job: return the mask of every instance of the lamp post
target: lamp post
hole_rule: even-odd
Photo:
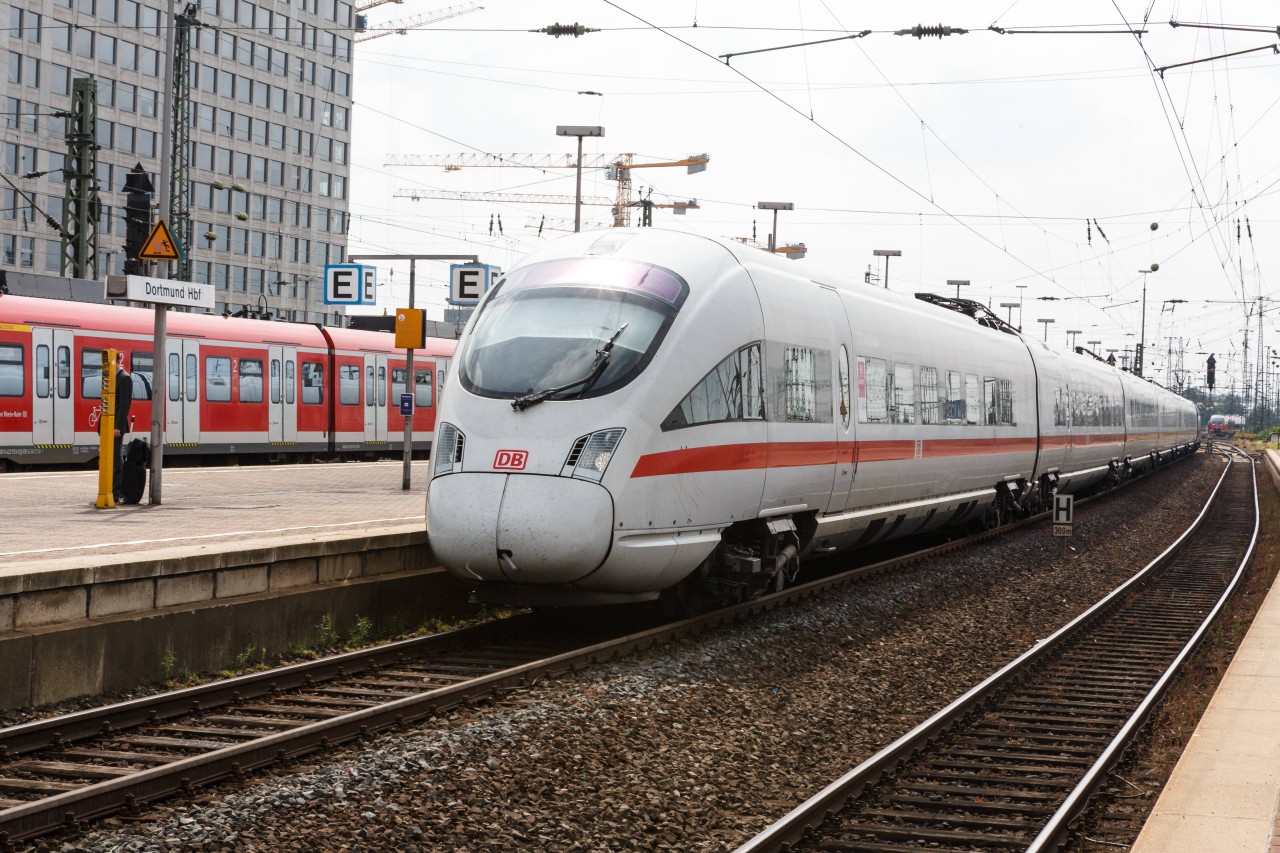
[[[793,203],[789,202],[757,202],[757,209],[773,210],[773,224],[768,246],[770,253],[776,252],[777,241],[776,234],[778,210],[787,210],[789,211],[794,209]]]
[[[1018,285],[1017,288],[1020,291],[1019,296],[1019,318],[1018,331],[1022,332],[1022,327],[1023,310],[1024,292],[1028,285]]]
[[[1040,318],[1036,321],[1044,325],[1044,341],[1047,345],[1047,330],[1049,325],[1054,323],[1056,319],[1050,318]]]
[[[875,249],[872,256],[885,257],[885,266],[884,286],[887,290],[889,286],[889,257],[901,256],[901,251],[894,249]]]
[[[970,285],[970,280],[947,280],[946,285],[956,287],[956,299],[959,300],[960,296],[960,287]]]
[[[1013,308],[1020,307],[1020,304],[1016,302],[1002,302],[999,306],[1007,309],[1007,321],[1011,327],[1012,325],[1011,314]]]
[[[601,126],[557,126],[556,131],[557,136],[577,137],[577,157],[575,203],[575,233],[580,232],[581,220],[580,210],[581,206],[582,148],[583,150],[583,137],[605,137],[605,128]]]
[[[1136,348],[1132,372],[1141,377],[1143,373],[1143,361],[1145,345],[1145,313],[1147,282],[1147,274],[1156,272],[1159,268],[1158,263],[1152,263],[1148,269],[1139,270],[1143,277],[1142,312],[1140,331],[1140,338]]]

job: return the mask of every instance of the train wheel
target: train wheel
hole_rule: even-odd
[[[706,606],[703,590],[703,582],[699,572],[695,571],[679,583],[662,591],[659,597],[663,615],[669,619],[680,619],[691,618],[703,612]]]

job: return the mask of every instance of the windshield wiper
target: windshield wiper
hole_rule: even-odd
[[[514,399],[511,404],[514,411],[522,411],[557,394],[583,385],[580,395],[586,393],[602,375],[608,364],[613,346],[620,334],[628,327],[629,323],[623,323],[604,344],[595,350],[596,357],[586,377],[582,379],[561,386],[523,395]]]

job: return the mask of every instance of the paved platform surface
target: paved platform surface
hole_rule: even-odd
[[[97,472],[0,473],[0,576],[110,564],[183,551],[202,552],[284,543],[301,539],[337,538],[423,529],[429,461],[413,462],[410,491],[402,490],[402,461],[300,465],[167,469],[163,474],[163,503],[157,507],[146,503],[113,509],[96,509]]]
[[[1273,586],[1130,853],[1280,853],[1280,692],[1280,588]],[[1271,482],[1264,472],[1259,487]]]

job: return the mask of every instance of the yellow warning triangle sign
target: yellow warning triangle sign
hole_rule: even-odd
[[[148,260],[180,260],[182,256],[181,250],[164,221],[158,220],[149,235],[142,248],[138,253],[138,258]]]

